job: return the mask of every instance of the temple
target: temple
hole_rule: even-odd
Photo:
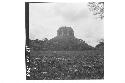
[[[60,27],[57,31],[57,37],[74,37],[74,32],[72,28],[70,27],[62,26],[64,27]]]

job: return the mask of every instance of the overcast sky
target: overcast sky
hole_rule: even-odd
[[[94,46],[96,45],[98,40],[104,37],[104,32],[103,28],[104,28],[103,24],[103,20],[98,20],[96,16],[92,15],[92,14],[89,10],[87,6],[87,3],[30,3],[29,8],[29,35],[31,39],[41,39],[46,38],[50,39],[56,36],[57,35],[57,31],[59,27],[64,26],[71,26],[73,28],[75,36],[76,37],[85,41],[89,44]]]

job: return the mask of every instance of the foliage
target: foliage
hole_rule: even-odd
[[[94,51],[76,52],[73,51],[68,53],[65,51],[66,52],[49,51],[51,52],[47,51],[49,52],[42,52],[38,55],[31,56],[30,59],[30,69],[29,67],[30,72],[28,74],[27,79],[30,80],[67,80],[90,79],[103,79],[104,77],[104,58],[103,53],[102,53],[99,51]]]
[[[31,48],[36,51],[37,50],[48,51],[46,50],[57,51],[69,51],[78,50],[76,51],[88,50],[95,49],[91,46],[90,46],[82,40],[81,39],[73,38],[54,38],[50,40],[46,39],[47,40],[37,40],[39,39],[34,40],[30,40],[30,48]]]
[[[98,46],[97,44],[95,48],[97,49],[104,50],[104,39],[101,39],[99,42]]]
[[[100,48],[104,47],[104,41],[100,41],[100,43],[96,46],[94,50],[93,50],[90,45],[90,48],[88,48],[89,46],[83,40],[79,39],[65,38],[67,39],[54,39],[56,38],[50,40],[46,39],[42,40],[35,39],[37,40],[30,40],[30,49],[31,47],[30,53],[30,57],[29,61],[30,65],[28,65],[27,72],[27,80],[66,80],[91,79],[104,79],[104,48],[100,50]],[[91,47],[91,51],[90,49]],[[69,50],[71,51],[68,51]],[[76,51],[73,51],[74,50]]]
[[[98,18],[103,19],[104,17],[104,2],[89,2],[88,5],[89,9],[93,14],[94,15],[98,16]]]

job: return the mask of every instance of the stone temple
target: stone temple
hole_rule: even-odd
[[[72,28],[70,27],[62,26],[64,27],[60,27],[57,31],[57,37],[74,37],[74,32]]]

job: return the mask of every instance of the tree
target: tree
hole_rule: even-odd
[[[100,39],[99,42],[98,46],[97,44],[95,48],[98,49],[104,49],[104,39]]]
[[[104,17],[104,2],[88,2],[88,5],[89,9],[93,14],[94,15],[95,15],[102,20]]]

